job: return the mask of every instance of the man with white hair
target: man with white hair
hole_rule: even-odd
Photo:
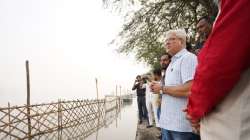
[[[192,132],[192,128],[190,124],[186,119],[185,114],[182,110],[184,109],[187,104],[187,100],[188,92],[190,89],[194,75],[197,63],[197,59],[195,55],[191,53],[186,50],[186,34],[185,30],[177,30],[171,30],[167,32],[166,41],[166,51],[172,56],[171,61],[166,71],[165,76],[165,84],[166,85],[162,86],[158,83],[152,83],[151,88],[154,93],[163,93],[162,97],[161,112],[160,120],[159,122],[162,129],[162,140],[196,140],[200,138]]]

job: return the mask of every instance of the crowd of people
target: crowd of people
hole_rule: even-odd
[[[249,68],[250,64],[250,42],[248,36],[250,29],[247,25],[250,21],[249,11],[250,5],[250,1],[246,0],[236,1],[238,0],[218,0],[219,12],[217,17],[214,23],[207,15],[199,19],[196,27],[198,36],[196,38],[197,42],[193,51],[187,48],[187,34],[185,30],[179,29],[169,30],[166,34],[166,39],[165,44],[166,54],[163,55],[160,60],[161,69],[157,69],[153,70],[152,74],[140,75],[137,76],[132,90],[136,90],[139,114],[139,123],[146,119],[149,127],[153,127],[153,120],[155,120],[155,126],[161,130],[161,134],[160,139],[165,140],[250,140],[250,70]]]

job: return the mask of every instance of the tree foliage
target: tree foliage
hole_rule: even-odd
[[[114,43],[118,44],[118,49],[120,53],[124,53],[128,54],[134,52],[138,61],[143,61],[150,65],[153,68],[159,66],[159,60],[161,55],[165,52],[164,45],[164,35],[169,29],[178,28],[185,28],[189,35],[189,41],[193,42],[195,33],[195,26],[199,17],[206,15],[211,17],[215,17],[217,13],[217,7],[214,5],[213,0],[103,0],[106,6],[110,7],[114,7],[117,9],[121,9],[129,5],[133,5],[138,7],[138,10],[133,12],[129,11],[126,16],[126,19],[122,30],[117,37],[113,42]],[[124,7],[124,2],[127,4]]]

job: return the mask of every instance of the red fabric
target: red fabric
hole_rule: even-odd
[[[208,39],[205,44],[198,57],[198,64],[195,75],[193,83],[191,90],[191,94],[189,98],[187,109],[187,113],[194,119],[199,119],[204,116],[212,110],[216,105],[222,101],[224,97],[228,94],[237,83],[240,78],[241,73],[250,66],[250,0],[221,0],[221,11],[219,16]]]

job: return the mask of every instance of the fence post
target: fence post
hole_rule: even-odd
[[[100,112],[100,108],[99,104],[100,106],[99,102],[99,98],[98,85],[98,80],[99,79],[95,78],[96,87],[97,101],[97,106],[98,108],[97,113],[98,117],[97,115],[98,119],[98,122],[99,120]],[[98,123],[99,126],[99,122]]]
[[[60,128],[61,126],[60,133],[60,137],[61,135],[60,139],[62,139],[63,135],[62,137],[63,133],[63,103],[60,99]]]
[[[122,88],[120,84],[120,91],[119,104],[119,111],[121,108],[121,100]]]
[[[104,114],[105,112],[104,117],[104,126],[107,126],[106,121],[106,97],[105,95],[104,102]]]
[[[99,127],[100,123],[99,125],[100,121],[99,123],[100,119],[100,114],[101,116],[100,112],[100,108],[99,99],[98,86],[98,79],[97,78],[95,79],[96,85],[97,99],[97,108],[98,106],[97,110],[98,108],[97,112],[96,116],[97,114],[97,120],[98,118],[97,123],[97,127],[96,140],[98,137],[98,133]]]
[[[118,107],[117,98],[118,88],[117,84],[116,86],[115,98],[116,100],[116,109]]]
[[[122,93],[122,91],[121,93],[122,89],[121,84],[120,86],[120,97]]]
[[[96,87],[97,101],[97,105],[98,109],[97,107],[98,111],[97,109],[97,114],[96,114],[98,118],[99,118],[100,112],[99,114],[100,109],[99,104],[99,98],[98,85],[98,80],[99,79],[95,78]],[[98,126],[99,124],[99,119],[98,120]]]
[[[10,122],[11,124],[10,115],[10,103],[8,101],[8,118],[9,124],[8,122],[9,132],[9,139],[11,140],[11,134],[10,136],[11,131],[11,127]]]
[[[118,113],[118,107],[117,102],[118,98],[116,98],[116,109],[115,107],[116,111],[115,117],[116,119],[116,129],[118,127],[118,123],[117,119]]]
[[[107,100],[105,95],[104,100],[104,111],[105,113],[107,109],[106,104],[107,101],[105,100]]]
[[[99,79],[95,78],[96,86],[97,99],[98,100],[99,99],[98,86],[98,80]]]
[[[31,140],[31,125],[30,110],[30,82],[29,67],[29,62],[30,61],[26,60],[26,69],[27,83],[27,107],[26,105],[27,109],[27,113],[28,127],[28,140]]]
[[[61,121],[62,123],[62,119],[61,108],[61,101],[59,98],[58,103],[58,140],[61,140],[61,135],[62,125]]]

